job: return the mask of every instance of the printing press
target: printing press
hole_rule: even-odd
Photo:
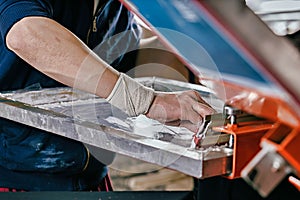
[[[290,182],[300,189],[298,177],[300,177],[300,155],[297,147],[300,143],[300,81],[298,77],[300,61],[297,49],[285,38],[276,36],[242,1],[233,0],[227,1],[205,0],[153,0],[149,1],[133,0],[120,0],[123,4],[132,10],[151,30],[168,49],[177,56],[193,76],[193,81],[185,82],[158,77],[140,77],[136,78],[140,83],[161,91],[176,91],[192,89],[198,91],[207,102],[218,112],[214,115],[206,116],[201,131],[195,134],[184,128],[168,126],[142,116],[131,118],[121,111],[113,107],[104,100],[93,95],[69,88],[58,88],[9,92],[0,94],[0,116],[82,142],[97,152],[98,148],[107,150],[178,171],[199,179],[203,179],[215,176],[222,176],[232,179],[241,177],[263,196],[267,197],[286,176],[290,176]]]

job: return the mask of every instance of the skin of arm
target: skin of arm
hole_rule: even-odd
[[[101,59],[78,38],[72,33],[54,20],[43,17],[26,17],[14,24],[7,34],[6,41],[8,48],[32,66],[43,73],[56,80],[68,86],[92,93],[104,98],[108,97],[119,77],[119,72],[114,69]],[[151,118],[170,125],[180,125],[196,132],[203,119],[203,115],[211,114],[215,112],[209,105],[205,103],[197,92],[193,91],[185,91],[178,93],[157,93],[154,98],[153,102],[146,115]]]
[[[8,48],[14,52],[33,67],[52,78],[66,85],[80,89],[97,95],[104,98],[108,96],[112,90],[120,74],[96,55],[79,39],[75,35],[55,21],[44,17],[26,17],[15,24],[7,34],[6,41]]]

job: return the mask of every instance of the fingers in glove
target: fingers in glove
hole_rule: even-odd
[[[208,105],[201,103],[198,102],[198,103],[193,104],[192,107],[193,110],[200,115],[202,115],[202,116],[214,114],[216,112],[213,108]]]
[[[199,129],[199,125],[197,124],[192,123],[189,121],[181,121],[180,126],[180,127],[184,127],[195,133],[197,133],[198,129]],[[200,123],[202,123],[201,121]]]
[[[175,120],[177,121],[167,122],[164,124],[170,126],[175,126],[187,128],[189,130],[195,133],[198,131],[199,127],[197,124],[194,124],[189,121],[185,120]]]

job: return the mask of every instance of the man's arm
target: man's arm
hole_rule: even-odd
[[[177,93],[155,93],[147,98],[143,96],[148,93],[147,89],[140,89],[143,91],[137,93],[131,89],[126,91],[121,88],[127,88],[127,84],[133,88],[137,88],[133,80],[128,77],[122,75],[97,56],[81,41],[72,33],[56,22],[50,19],[42,17],[27,17],[14,24],[9,31],[6,38],[6,43],[9,49],[16,53],[20,57],[38,70],[56,80],[66,85],[88,92],[95,94],[103,98],[109,97],[109,101],[123,108],[122,102],[125,102],[125,108],[132,107],[132,102],[138,111],[143,110],[135,115],[145,114],[149,117],[165,123],[184,126],[193,131],[196,132],[203,119],[204,115],[213,113],[214,111],[211,107],[207,105],[195,91],[189,91]],[[126,93],[130,94],[134,101],[128,100]],[[126,99],[119,99],[120,94]],[[119,77],[125,78],[120,81]],[[123,94],[119,93],[122,89]],[[135,97],[141,94],[138,98]]]
[[[81,41],[72,33],[62,26],[53,20],[43,17],[26,17],[15,24],[7,34],[6,41],[8,48],[15,52],[20,57],[38,70],[44,73],[54,79],[66,85],[80,89],[97,95],[104,98],[108,96],[112,90],[120,74],[96,55]]]

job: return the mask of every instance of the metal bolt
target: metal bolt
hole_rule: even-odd
[[[230,121],[230,124],[237,124],[237,115],[242,113],[242,111],[236,108],[234,108],[230,106],[225,106],[224,109],[224,114],[227,115]]]
[[[277,159],[273,161],[271,169],[272,172],[275,173],[280,171],[282,167],[282,161],[278,159]]]

